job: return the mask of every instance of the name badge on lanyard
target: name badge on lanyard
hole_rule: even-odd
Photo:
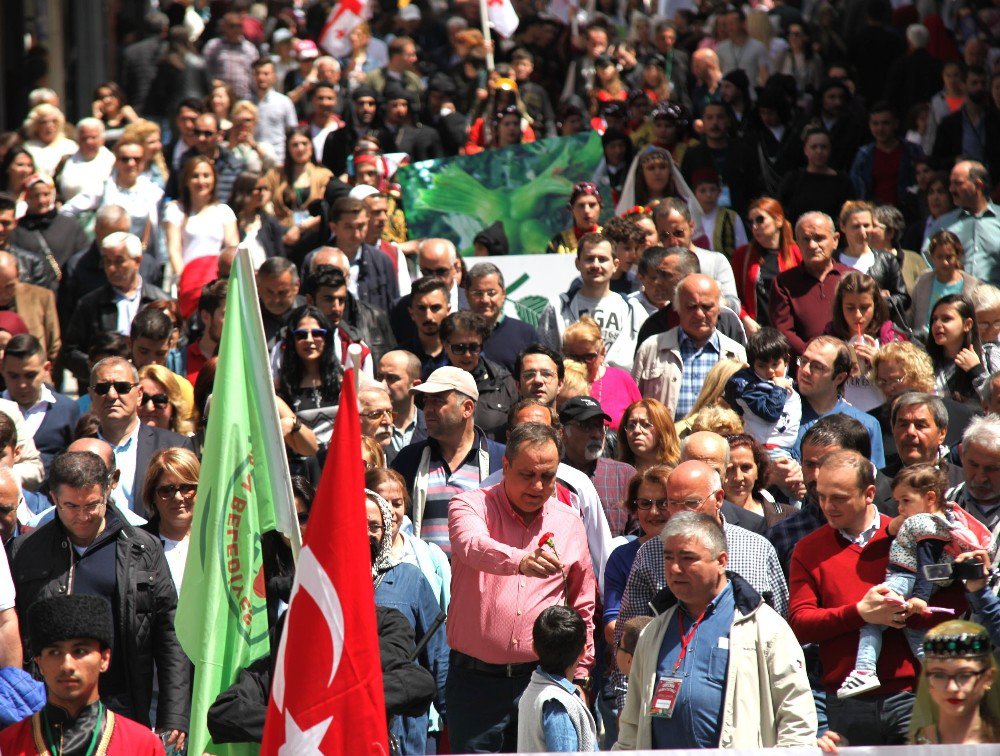
[[[654,717],[671,718],[673,713],[676,701],[682,685],[682,679],[677,677],[663,677],[658,680],[651,704],[650,715]]]

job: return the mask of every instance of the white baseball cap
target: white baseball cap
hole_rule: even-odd
[[[478,402],[479,392],[475,381],[470,373],[460,368],[452,366],[444,366],[433,371],[426,381],[409,389],[410,393],[419,392],[427,394],[436,394],[454,390],[463,393]]]

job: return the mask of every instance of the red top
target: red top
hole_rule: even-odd
[[[164,748],[159,738],[148,728],[115,713],[113,717],[113,729],[105,750],[100,747],[106,740],[106,734],[101,738],[96,753],[111,756],[163,756]],[[36,739],[33,730],[33,722],[40,717],[40,713],[0,730],[0,754],[36,754],[49,753],[44,746],[44,733],[40,730],[41,739]]]
[[[791,556],[789,623],[800,643],[818,643],[823,671],[823,683],[828,692],[836,691],[853,668],[856,658],[860,629],[865,623],[855,606],[870,588],[884,582],[891,543],[886,528],[891,519],[880,514],[880,529],[863,549],[848,541],[829,525],[824,525],[798,542]],[[919,667],[901,630],[886,627],[876,672],[882,684],[878,692],[883,695],[914,689]],[[959,615],[967,609],[961,590],[950,588],[935,594],[934,605],[954,607]],[[931,626],[947,618],[935,614],[930,622],[911,622],[910,625]]]
[[[747,316],[757,320],[756,288],[761,265],[761,255],[748,243],[736,249],[733,254],[732,265],[735,274],[737,291],[741,304],[740,318]],[[792,254],[792,265],[784,265],[779,254],[779,273],[802,263],[801,251],[796,244],[792,244],[790,249]]]
[[[874,151],[874,157],[872,171],[872,191],[873,199],[882,204],[895,204],[899,201],[897,197],[898,185],[898,176],[903,154],[903,144],[898,144],[896,148],[890,152],[886,152],[876,147]]]

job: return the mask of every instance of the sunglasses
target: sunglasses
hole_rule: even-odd
[[[452,269],[449,267],[441,267],[432,269],[421,267],[420,270],[422,276],[427,277],[433,276],[444,277],[450,273]]]
[[[146,404],[151,401],[155,408],[165,408],[169,403],[169,398],[167,394],[163,393],[157,394],[145,394],[142,398],[140,404],[144,406]]]
[[[327,336],[328,332],[326,329],[318,328],[313,329],[297,329],[292,332],[296,340],[303,341],[311,337],[315,340],[323,339]]]
[[[463,356],[467,354],[477,354],[481,352],[482,348],[482,344],[476,343],[458,343],[454,344],[449,344],[449,349],[455,354],[459,356]]]
[[[129,164],[133,163],[137,164],[141,162],[142,158],[141,157],[122,155],[118,155],[118,161]]]
[[[113,387],[117,394],[122,395],[129,393],[140,384],[127,381],[103,381],[95,384],[90,387],[96,395],[103,396],[108,394]]]
[[[164,484],[156,487],[155,491],[158,497],[165,500],[168,500],[175,497],[178,492],[186,499],[194,496],[197,490],[197,484]]]

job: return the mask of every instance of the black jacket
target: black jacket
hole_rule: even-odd
[[[516,383],[510,373],[504,367],[482,357],[472,374],[475,379],[479,393],[479,398],[476,404],[474,419],[476,426],[482,429],[489,438],[502,443],[506,440],[508,410],[519,400]]]
[[[113,506],[108,506],[107,529],[115,540],[115,584],[112,611],[115,627],[112,667],[101,679],[102,698],[111,709],[149,727],[155,662],[159,685],[156,728],[189,731],[190,682],[188,661],[176,637],[174,624],[177,596],[159,539],[126,523]],[[17,606],[25,648],[29,647],[28,609],[37,599],[73,593],[75,565],[80,561],[58,516],[29,534],[16,539],[11,548],[11,572],[16,586]],[[124,684],[124,689],[108,689],[107,682],[116,680]]]
[[[6,251],[15,256],[18,262],[19,280],[23,283],[28,283],[46,288],[53,289],[57,279],[52,265],[40,254],[11,244]]]
[[[388,313],[400,295],[397,274],[388,256],[372,245],[363,244],[357,281],[357,297],[374,307]],[[336,246],[334,241],[330,246]]]
[[[375,607],[386,712],[388,720],[397,715],[408,716],[419,716],[426,713],[436,691],[436,684],[431,673],[411,660],[415,649],[413,629],[402,613],[395,609],[386,607]],[[275,651],[278,641],[274,640],[271,654],[256,661],[240,672],[236,682],[220,694],[208,712],[208,728],[214,743],[262,743],[264,726],[272,682]]]
[[[895,254],[882,250],[875,249],[874,254],[874,262],[868,273],[879,285],[880,289],[887,290],[891,295],[887,303],[892,320],[902,326],[906,326],[905,314],[910,305],[910,297],[904,281],[898,259]],[[840,262],[844,250],[838,250],[835,254],[835,259]]]
[[[755,154],[740,140],[730,139],[724,153],[720,172],[721,180],[730,190],[731,206],[741,217],[745,217],[751,201],[762,193],[764,188],[763,179]],[[684,178],[690,186],[693,182],[693,174],[701,168],[717,169],[718,164],[713,150],[704,142],[687,148],[681,167]]]
[[[66,263],[57,296],[57,309],[63,334],[68,329],[69,321],[79,300],[89,293],[108,284],[102,265],[99,245],[95,242],[84,250],[73,255]],[[144,282],[158,286],[162,280],[162,267],[154,254],[143,254],[140,264],[140,274]],[[22,267],[22,281],[25,280]]]
[[[60,214],[54,210],[40,215],[26,215],[19,220],[17,228],[11,233],[11,243],[35,253],[44,256],[47,249],[61,269],[72,255],[88,247],[90,242],[79,221],[74,218]],[[55,277],[50,288],[54,289]]]
[[[943,118],[937,129],[932,155],[936,163],[941,167],[950,166],[956,157],[963,154],[963,133],[966,116],[964,107]],[[986,134],[984,162],[992,177],[1000,168],[1000,115],[992,106],[987,106],[984,117]]]
[[[373,364],[377,366],[382,356],[388,352],[396,348],[396,340],[394,336],[386,313],[348,293],[346,305],[341,324],[353,338],[357,334],[368,346],[372,353]]]
[[[101,332],[117,332],[118,312],[114,297],[114,292],[109,283],[100,288],[87,294],[80,299],[68,323],[63,339],[63,363],[85,387],[89,382],[88,353],[94,336]],[[140,297],[140,308],[154,301],[171,299],[163,290],[143,280]]]

